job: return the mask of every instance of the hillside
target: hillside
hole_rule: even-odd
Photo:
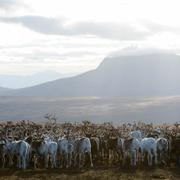
[[[180,74],[180,56],[171,54],[150,54],[148,55],[138,55],[122,56],[108,57],[104,59],[97,69],[90,71],[74,77],[68,78],[60,79],[42,84],[36,86],[15,90],[11,92],[4,93],[4,95],[27,96],[56,96],[65,97],[72,96],[70,97],[77,96],[117,96],[159,96],[176,95],[180,94]]]
[[[1,87],[0,88],[0,94],[6,93],[12,91],[12,89]]]

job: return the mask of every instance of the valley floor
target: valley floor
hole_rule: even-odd
[[[134,98],[128,97],[111,97],[107,98],[103,97],[78,97],[74,98],[48,97],[4,97],[0,96],[0,121],[6,121],[13,120],[15,121],[24,119],[33,121],[38,122],[45,122],[44,115],[48,113],[55,113],[57,118],[57,122],[80,122],[84,120],[89,120],[96,123],[112,122],[117,125],[130,122],[131,123],[134,121],[142,121],[147,123],[152,122],[156,124],[168,123],[172,124],[179,121],[180,113],[180,96],[170,96],[145,98],[141,97]]]

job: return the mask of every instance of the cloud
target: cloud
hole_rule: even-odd
[[[155,33],[164,32],[172,32],[179,33],[180,27],[176,26],[176,27],[169,26],[164,24],[160,24],[153,22],[149,20],[144,21],[142,22],[145,27],[151,31]]]
[[[52,62],[53,64],[53,59],[57,61],[62,61],[70,59],[77,59],[81,60],[82,58],[89,57],[94,57],[102,55],[95,52],[85,51],[70,51],[65,53],[60,53],[56,51],[46,51],[47,49],[45,50],[35,50],[32,52],[16,52],[8,54],[14,57],[21,58],[19,57],[23,58],[23,62],[43,62],[43,60],[47,60],[48,58],[48,62]]]
[[[131,47],[127,47],[117,51],[112,52],[107,56],[110,57],[126,56],[137,56],[142,55],[157,54],[179,54],[180,52],[178,49],[168,49],[152,48],[141,48],[134,46],[129,46]]]
[[[18,7],[25,7],[26,5],[18,0],[0,0],[0,10],[6,10],[4,11],[12,10],[13,8],[13,10],[17,8]]]
[[[39,33],[51,35],[64,35],[69,36],[86,35],[90,35],[108,39],[117,40],[141,40],[151,35],[151,32],[147,29],[143,28],[143,29],[138,28],[136,24],[125,23],[101,22],[84,22],[68,23],[65,21],[61,19],[44,17],[42,16],[21,16],[19,17],[0,17],[0,21],[2,22],[9,23],[18,23],[31,30]]]
[[[178,34],[180,29],[179,27],[172,27],[167,25],[159,24],[155,23],[151,21],[142,21],[138,24],[126,22],[127,23],[104,22],[91,22],[93,21],[70,23],[64,19],[58,18],[54,18],[41,16],[37,16],[29,15],[30,16],[7,17],[0,17],[0,22],[9,23],[13,23],[20,24],[25,27],[35,32],[48,35],[57,35],[68,36],[89,35],[112,40],[133,41],[144,40],[149,37],[155,35],[159,33],[168,32],[172,32]]]

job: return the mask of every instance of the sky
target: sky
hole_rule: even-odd
[[[9,75],[29,75],[35,73],[46,71],[53,71],[67,75],[78,74],[96,68],[105,57],[114,52],[126,50],[146,48],[155,48],[162,49],[179,53],[180,47],[180,23],[179,19],[180,15],[179,7],[180,3],[179,0],[0,0],[0,74]]]

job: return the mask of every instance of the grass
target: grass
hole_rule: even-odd
[[[52,180],[56,179],[65,180],[91,180],[89,179],[96,180],[120,180],[118,179],[127,180],[136,180],[140,179],[144,180],[155,179],[153,180],[160,179],[179,180],[180,178],[180,169],[174,168],[159,168],[127,169],[121,169],[116,167],[114,168],[107,168],[100,167],[92,169],[74,170],[70,170],[52,169],[54,170],[49,169],[45,170],[46,169],[39,169],[35,170],[29,169],[25,170],[7,169],[1,169],[0,172],[0,179],[5,180],[18,180],[29,179],[34,180],[38,179],[43,180]]]

